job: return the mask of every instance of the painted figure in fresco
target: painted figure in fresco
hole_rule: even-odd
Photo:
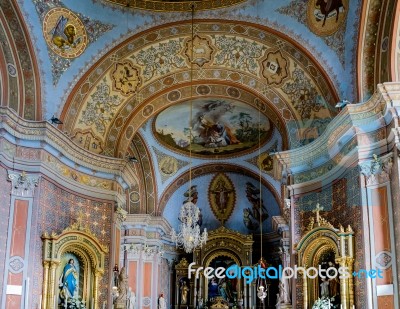
[[[181,304],[184,305],[188,304],[188,293],[189,289],[186,283],[186,281],[183,281],[181,288]]]
[[[60,16],[59,20],[57,22],[56,26],[52,29],[51,34],[53,35],[52,37],[52,41],[58,48],[63,49],[74,48],[81,42],[81,38],[75,39],[76,35],[76,31],[75,26],[71,24],[67,24],[68,20],[69,19],[63,16]]]
[[[328,16],[331,12],[336,11],[336,22],[338,22],[340,8],[344,8],[344,6],[342,0],[317,0],[316,2],[316,6],[319,6],[321,12],[324,16],[322,27],[326,26],[325,25],[326,20]]]
[[[248,182],[246,184],[246,196],[251,203],[253,208],[244,208],[243,221],[244,223],[249,230],[255,230],[259,228],[260,222],[264,222],[269,216],[267,209],[264,205],[263,201],[260,197],[260,190],[255,187],[252,183]]]
[[[68,298],[72,298],[76,297],[77,285],[78,276],[78,272],[74,264],[74,260],[70,258],[68,262],[65,266],[60,277],[59,282],[59,286],[61,290],[60,293],[60,297],[64,299]]]
[[[223,213],[224,213],[227,206],[228,198],[229,195],[233,190],[227,188],[223,180],[219,180],[216,187],[212,192],[215,196],[216,200],[216,204],[217,204],[222,214]]]

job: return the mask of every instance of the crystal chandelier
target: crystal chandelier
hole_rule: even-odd
[[[193,202],[187,202],[182,205],[180,212],[179,219],[181,223],[179,233],[176,233],[174,229],[172,232],[172,239],[176,244],[176,246],[184,249],[186,253],[191,253],[195,248],[200,247],[206,243],[208,235],[205,228],[202,234],[200,230],[200,226],[198,223],[200,216],[200,210]]]
[[[178,233],[173,230],[171,236],[173,242],[175,242],[176,246],[184,249],[186,253],[190,253],[194,251],[195,248],[203,246],[206,243],[208,236],[206,228],[201,234],[199,221],[200,219],[200,210],[195,203],[197,199],[193,199],[192,194],[193,188],[191,184],[192,176],[192,131],[193,93],[192,80],[193,82],[193,53],[194,43],[193,45],[194,37],[194,4],[192,4],[191,32],[191,49],[190,86],[191,91],[190,98],[191,98],[190,105],[189,128],[190,132],[189,137],[189,155],[190,159],[189,170],[189,199],[181,207],[179,218],[180,224]]]

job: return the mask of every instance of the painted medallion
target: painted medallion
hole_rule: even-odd
[[[210,184],[208,192],[209,198],[210,206],[216,218],[222,223],[226,222],[229,218],[234,208],[235,204],[236,196],[235,189],[233,185],[231,180],[223,173],[218,173],[212,180]]]
[[[75,58],[82,54],[86,47],[88,39],[85,28],[81,20],[72,12],[64,8],[54,8],[47,13],[43,21],[43,33],[48,46],[58,55],[64,58]]]
[[[188,155],[191,147],[192,156],[211,156],[216,157],[233,155],[254,149],[259,143],[264,144],[272,135],[272,129],[269,119],[256,109],[239,101],[224,99],[197,99],[192,102],[192,129],[190,133],[190,102],[186,102],[169,107],[160,113],[157,117],[154,124],[155,136],[160,142],[169,148]]]
[[[326,36],[331,35],[336,32],[339,28],[345,21],[349,7],[348,0],[308,0],[307,19],[309,27],[312,31],[318,35],[322,36]]]

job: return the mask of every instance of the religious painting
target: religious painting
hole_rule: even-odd
[[[46,41],[50,49],[63,58],[75,58],[82,54],[86,47],[88,42],[88,40],[85,28],[81,20],[72,12],[64,8],[54,8],[49,11],[44,18],[43,23],[43,33]]]
[[[113,89],[119,91],[124,95],[129,95],[135,93],[138,88],[141,84],[140,73],[138,68],[134,67],[131,61],[127,60],[125,61],[116,63],[114,69],[111,73],[111,77],[113,82]]]
[[[251,204],[251,207],[248,207],[243,210],[243,222],[248,230],[254,232],[260,229],[260,224],[267,220],[269,216],[267,209],[264,204],[264,202],[260,195],[260,188],[258,188],[248,181],[246,184],[246,196],[248,200]]]
[[[345,21],[349,7],[348,0],[308,0],[307,19],[310,30],[318,35],[322,36],[326,36],[331,35],[336,32]]]
[[[222,223],[226,222],[232,213],[235,205],[236,195],[234,186],[231,181],[226,175],[222,173],[218,173],[212,180],[209,187],[208,193],[210,206],[216,218]]]
[[[248,151],[258,147],[259,143],[264,144],[272,135],[272,129],[270,120],[256,109],[236,100],[228,99],[195,99],[192,103],[186,102],[172,106],[166,109],[159,114],[153,124],[154,133],[158,141],[170,148],[179,152],[187,154],[190,152],[194,156],[202,157],[207,156],[216,157],[234,155]]]
[[[177,172],[178,168],[178,162],[176,158],[170,156],[166,156],[162,158],[159,163],[159,169],[162,175],[167,176],[171,176],[173,175]]]
[[[209,279],[208,284],[208,305],[212,305],[217,298],[222,298],[231,305],[238,305],[238,289],[239,283],[237,278],[230,279],[226,277],[224,278],[218,278],[214,277]],[[237,264],[233,259],[227,256],[221,255],[212,260],[208,266],[213,268],[214,270],[220,267],[227,269],[231,266]]]
[[[267,173],[272,171],[273,169],[273,160],[272,156],[268,153],[262,153],[257,159],[257,164],[259,168],[260,169],[264,172]]]

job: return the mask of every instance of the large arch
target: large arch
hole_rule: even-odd
[[[239,23],[217,20],[195,20],[196,34],[194,44],[200,46],[199,50],[204,52],[203,58],[196,58],[195,70],[191,73],[189,56],[185,52],[191,43],[190,31],[191,27],[189,22],[172,23],[137,34],[119,45],[104,56],[82,77],[66,100],[61,117],[64,123],[63,130],[67,132],[76,140],[78,132],[90,132],[98,142],[97,151],[109,156],[124,156],[135,133],[145,120],[161,111],[165,106],[190,96],[189,77],[193,73],[193,84],[199,85],[211,83],[220,86],[219,95],[228,95],[220,89],[231,87],[250,93],[269,106],[284,121],[287,132],[288,122],[295,122],[297,127],[313,127],[315,119],[328,121],[337,113],[333,107],[338,100],[338,95],[326,72],[304,48],[287,37],[267,27],[243,22]],[[119,84],[118,71],[125,66],[135,79],[130,90]],[[106,117],[99,114],[100,104],[105,104]],[[278,66],[270,69],[272,61]],[[197,95],[209,95],[204,93],[193,92]],[[163,101],[156,104],[157,99]],[[299,144],[287,145],[293,147]],[[182,91],[176,92],[179,87]]]
[[[2,0],[0,8],[0,40],[2,43],[0,50],[0,65],[3,69],[0,76],[2,97],[0,97],[2,106],[8,106],[14,110],[22,117],[28,120],[42,120],[41,89],[41,85],[40,74],[30,36],[19,8],[17,4],[12,0]]]

